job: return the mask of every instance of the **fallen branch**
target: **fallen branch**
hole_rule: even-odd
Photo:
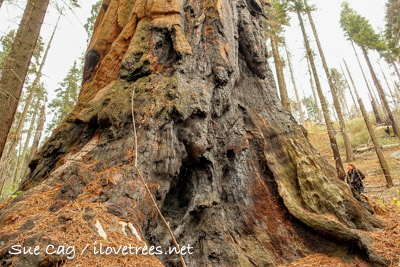
[[[363,147],[359,147],[354,150],[355,153],[362,153],[373,150],[374,148],[374,146],[361,146]],[[382,149],[390,149],[400,147],[400,144],[392,144],[388,145],[382,145]]]

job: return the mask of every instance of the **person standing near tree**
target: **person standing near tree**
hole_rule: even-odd
[[[363,194],[364,192],[364,187],[362,181],[364,178],[365,180],[365,175],[360,171],[362,170],[357,169],[355,165],[351,163],[349,163],[347,167],[347,183],[359,194]]]

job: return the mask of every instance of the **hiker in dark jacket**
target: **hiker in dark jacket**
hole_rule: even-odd
[[[360,170],[355,167],[355,165],[350,163],[347,167],[347,183],[352,186],[358,194],[363,194],[364,192],[364,187],[362,181],[365,177],[365,176]]]

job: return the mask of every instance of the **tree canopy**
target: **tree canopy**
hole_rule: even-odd
[[[343,2],[341,15],[340,22],[341,26],[345,33],[348,38],[360,46],[365,48],[379,51],[383,51],[387,49],[386,45],[379,34],[377,34],[368,20],[364,17],[358,14],[355,10],[350,7],[348,2]]]
[[[79,92],[81,79],[82,75],[82,70],[75,61],[72,67],[71,67],[63,81],[60,83],[60,87],[55,90],[56,94],[56,98],[49,103],[49,108],[54,115],[54,119],[52,121],[49,125],[47,131],[51,132],[55,128],[66,118],[73,108],[77,100]]]
[[[385,37],[387,41],[388,47],[390,50],[391,54],[397,58],[400,58],[400,1],[396,0],[389,0],[386,4],[386,13],[385,17],[386,23],[385,32]]]

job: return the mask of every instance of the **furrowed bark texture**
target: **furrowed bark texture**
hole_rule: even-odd
[[[134,169],[135,150],[131,118],[131,92],[135,90],[133,109],[138,130],[138,166],[142,171],[152,193],[181,246],[191,244],[194,254],[184,256],[187,266],[266,266],[289,262],[315,251],[331,254],[351,251],[349,256],[356,254],[373,263],[382,264],[387,263],[369,247],[368,238],[356,229],[373,230],[384,226],[353,198],[348,186],[337,178],[333,167],[320,157],[311,146],[304,130],[282,106],[277,96],[272,74],[268,66],[260,14],[263,6],[259,1],[229,0],[213,1],[132,1],[114,0],[104,2],[86,58],[84,82],[77,106],[66,120],[43,146],[30,164],[31,173],[24,180],[20,189],[28,191],[2,206],[0,217],[0,240],[6,240],[3,248],[8,248],[17,239],[36,244],[43,242],[86,244],[88,239],[117,244],[129,237],[130,242],[142,242],[166,248],[172,245],[164,225],[160,221]],[[3,251],[0,255],[2,261],[34,265],[45,259],[38,257],[12,257]],[[119,257],[100,257],[85,253],[85,263],[109,265]],[[160,262],[154,257],[144,256],[152,263],[139,265],[142,256],[121,258],[122,263],[143,266],[155,266]],[[160,255],[161,262],[168,266],[180,265],[177,255]],[[99,237],[97,222],[101,223],[107,236]],[[70,264],[83,264],[80,256]],[[128,231],[123,226],[127,224],[137,231]],[[29,207],[35,207],[35,212],[29,211]],[[53,262],[61,259],[52,257]]]

